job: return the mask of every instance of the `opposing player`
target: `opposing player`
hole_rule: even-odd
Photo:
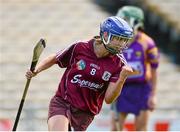
[[[109,17],[101,23],[100,30],[100,36],[97,36],[88,41],[84,42],[77,42],[73,44],[64,50],[58,52],[49,56],[38,64],[35,70],[32,73],[29,69],[26,73],[26,77],[30,78],[45,70],[55,64],[57,64],[62,68],[66,68],[66,69],[61,80],[57,91],[55,95],[51,100],[49,107],[48,128],[51,131],[68,131],[68,124],[70,124],[75,131],[85,131],[94,118],[94,116],[100,112],[104,100],[109,104],[113,102],[117,98],[121,92],[122,87],[126,79],[132,72],[131,67],[124,65],[121,60],[116,54],[120,52],[127,46],[127,42],[133,37],[133,30],[122,18],[114,17]]]
[[[117,14],[118,17],[122,18],[128,22],[130,26],[134,29],[134,34],[135,36],[127,50],[125,50],[123,54],[128,63],[133,69],[133,74],[128,77],[123,87],[122,92],[116,101],[116,103],[112,105],[113,110],[112,117],[112,130],[114,131],[119,130],[123,130],[123,126],[126,118],[129,113],[134,114],[135,116],[135,126],[137,131],[143,131],[147,130],[147,126],[149,117],[149,111],[153,111],[155,109],[156,101],[157,74],[157,70],[159,62],[159,56],[158,49],[155,44],[152,38],[143,32],[144,25],[143,27],[144,16],[143,12],[140,8],[132,6],[125,6],[120,8]]]

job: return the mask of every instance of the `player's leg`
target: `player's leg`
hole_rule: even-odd
[[[68,112],[70,112],[69,114],[71,118],[71,125],[74,131],[86,131],[88,127],[92,122],[94,118],[95,115],[89,112],[83,111],[79,109],[72,106],[71,107],[71,111]]]
[[[147,128],[149,117],[150,112],[149,110],[148,101],[150,96],[151,90],[151,85],[148,83],[143,83],[145,84],[141,83],[143,84],[138,84],[141,85],[141,90],[140,94],[144,96],[141,96],[139,108],[139,113],[135,118],[135,122],[136,130],[139,131],[143,131],[147,130]]]
[[[125,113],[121,112],[119,115],[119,128],[120,130],[118,131],[122,131],[125,123],[126,118],[128,114],[129,113]]]
[[[111,131],[118,131],[119,129],[119,112],[117,110],[117,106],[116,108],[117,102],[116,101],[112,103],[111,106],[111,112],[110,110],[111,114],[111,118],[110,122],[111,126]]]
[[[56,116],[51,116],[53,117],[49,118],[48,123],[48,130],[51,131],[68,131],[68,126],[69,122],[66,116],[62,115],[54,115]]]
[[[48,120],[48,130],[51,131],[68,131],[68,125],[70,122],[69,114],[66,113],[69,113],[70,109],[70,104],[63,100],[62,98],[54,96],[51,100],[50,103],[49,107]]]
[[[111,113],[111,131],[122,131],[123,129],[123,125],[124,127],[125,120],[128,114],[126,113],[120,113],[116,114],[113,110]]]
[[[144,110],[140,111],[140,114],[139,115],[135,117],[135,121],[136,131],[147,131],[147,128],[149,116],[149,110]]]
[[[115,117],[116,119],[115,115],[115,112],[113,111],[111,111],[111,131],[117,131],[116,126],[117,119],[116,121]]]
[[[119,131],[123,130],[124,123],[126,118],[129,112],[133,113],[134,111],[134,105],[137,103],[134,103],[134,97],[132,97],[132,92],[133,94],[137,91],[134,90],[134,86],[132,86],[129,84],[125,84],[122,90],[121,95],[117,98],[115,108],[111,110],[113,110],[115,114],[114,120],[114,124],[112,119],[112,131],[115,126],[117,128],[115,129]],[[117,122],[116,120],[118,120],[118,123]],[[117,118],[118,116],[118,119]]]

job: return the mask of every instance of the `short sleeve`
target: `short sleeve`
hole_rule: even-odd
[[[155,44],[153,40],[150,44],[149,42],[147,53],[147,57],[149,62],[151,66],[151,68],[157,69],[156,68],[158,67],[159,63],[159,57],[160,57],[158,49]]]
[[[63,50],[58,51],[56,54],[56,63],[62,68],[68,67],[71,63],[73,58],[75,55],[75,48],[77,44],[73,44]]]
[[[116,82],[119,78],[120,73],[122,69],[120,67],[119,70],[115,71],[117,72],[111,76],[110,81],[111,82]]]

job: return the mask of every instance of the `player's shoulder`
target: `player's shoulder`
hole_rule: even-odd
[[[152,37],[147,34],[143,32],[141,32],[142,37],[148,41],[154,41]]]
[[[147,34],[143,32],[139,32],[138,34],[139,36],[138,40],[142,43],[154,43],[154,41],[152,37],[151,37]]]
[[[139,35],[139,39],[140,41],[149,42],[154,42],[153,38],[151,37],[147,34],[143,32],[139,32],[138,35]]]
[[[79,50],[79,48],[82,49],[80,48],[86,49],[84,48],[89,48],[90,44],[92,40],[78,40],[80,41],[76,41],[76,46]]]

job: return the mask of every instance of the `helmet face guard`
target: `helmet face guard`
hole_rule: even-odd
[[[128,41],[131,39],[124,37],[120,37],[110,33],[108,36],[107,40],[107,42],[103,36],[102,35],[102,40],[105,47],[111,54],[117,54],[123,51],[123,50],[128,48]],[[112,43],[111,45],[111,39],[112,41],[114,37],[115,39],[115,36],[117,40],[118,39],[121,44],[120,43],[121,50],[115,49],[111,47]]]
[[[101,40],[102,40],[105,47],[111,54],[116,54],[120,52],[127,47],[126,45],[128,41],[129,40],[133,38],[133,31],[131,27],[127,24],[127,22],[120,18],[116,17],[110,17],[108,18],[101,24],[100,29],[100,34]],[[111,40],[115,37],[119,39],[122,44],[121,50],[116,49],[110,46],[111,44]],[[105,40],[104,34],[106,34],[107,38]]]

